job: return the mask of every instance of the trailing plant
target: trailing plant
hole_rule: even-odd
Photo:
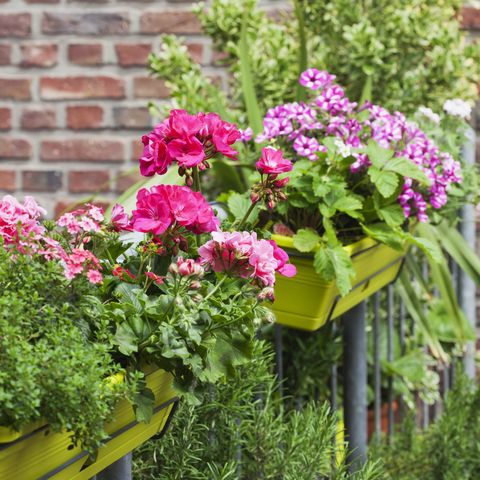
[[[479,388],[464,377],[460,377],[456,382],[455,388],[448,392],[443,412],[439,419],[424,431],[418,431],[412,417],[403,425],[401,431],[395,435],[390,443],[380,445],[374,452],[374,456],[382,459],[386,472],[386,478],[402,480],[412,480],[420,477],[425,480],[472,479],[478,478],[480,471],[478,433],[480,427],[478,412],[480,397]]]
[[[272,353],[265,343],[257,343],[253,362],[240,368],[227,384],[223,384],[204,394],[200,405],[194,408],[187,405],[181,405],[175,421],[175,427],[160,441],[149,442],[134,454],[134,474],[139,480],[156,479],[243,479],[259,478],[272,479],[350,478],[367,479],[382,478],[380,464],[369,463],[358,473],[349,476],[345,465],[344,446],[340,439],[335,443],[338,431],[336,417],[327,406],[311,402],[302,409],[287,411],[283,408],[282,400],[276,392],[277,383],[272,371]],[[337,460],[332,460],[337,452]],[[160,463],[154,460],[161,457]]]

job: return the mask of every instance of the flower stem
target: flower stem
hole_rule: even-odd
[[[249,217],[256,205],[255,203],[252,203],[244,216],[238,226],[239,231],[240,230],[245,227],[247,221]]]
[[[193,190],[197,192],[201,192],[201,187],[200,182],[199,171],[197,166],[194,166],[192,169],[193,183]]]
[[[226,280],[227,277],[225,275],[217,284],[214,288],[214,289],[210,291],[204,299],[204,301],[208,300],[214,293],[216,293]]]

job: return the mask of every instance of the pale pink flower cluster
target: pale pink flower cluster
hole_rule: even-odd
[[[103,280],[100,273],[101,267],[99,261],[92,253],[74,245],[69,245],[68,251],[56,240],[47,235],[46,229],[40,222],[40,218],[47,212],[39,206],[32,197],[26,197],[23,203],[11,196],[6,195],[0,202],[0,233],[5,247],[14,247],[18,253],[29,255],[40,255],[48,261],[59,261],[63,266],[66,279],[71,279],[84,273],[91,283],[99,283]],[[57,223],[58,226],[65,227],[72,236],[80,233],[97,231],[101,228],[97,222],[103,221],[103,211],[97,207],[89,205],[87,210],[78,211],[62,216]]]
[[[216,272],[224,272],[230,276],[253,279],[261,286],[273,287],[275,283],[275,271],[285,276],[294,276],[296,272],[295,266],[288,263],[288,255],[272,241],[258,239],[255,232],[225,232],[219,231],[212,233],[212,239],[200,247],[198,251],[203,264],[210,267]]]

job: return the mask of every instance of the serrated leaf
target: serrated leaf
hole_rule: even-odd
[[[394,157],[389,161],[384,168],[387,170],[395,172],[399,174],[404,177],[408,177],[423,183],[429,183],[428,179],[422,170],[415,164],[410,160],[406,158],[402,157]]]
[[[315,254],[313,264],[316,272],[324,279],[328,281],[335,279],[335,270],[333,264],[332,259],[327,253],[327,247],[323,247],[318,250]]]
[[[392,150],[381,148],[375,141],[371,140],[368,143],[366,151],[368,157],[372,164],[372,166],[376,167],[380,169],[393,157],[394,153]]]
[[[349,255],[341,245],[324,248],[317,251],[314,258],[314,268],[319,275],[326,280],[335,280],[341,296],[345,296],[351,289],[352,285],[352,279],[355,274],[352,261]]]
[[[154,406],[155,402],[155,397],[151,389],[145,388],[138,393],[134,395],[133,401],[136,420],[139,422],[143,422],[148,423],[151,419],[153,415]]]
[[[396,227],[402,225],[405,221],[405,215],[403,210],[401,206],[397,204],[393,205],[390,205],[379,209],[378,212],[381,218],[390,226]]]
[[[360,200],[358,196],[350,195],[351,196],[346,196],[336,200],[333,206],[336,209],[347,214],[353,218],[358,218],[362,217],[361,213],[357,211],[362,209],[363,205],[362,201]]]
[[[415,237],[410,234],[407,238],[409,242],[415,245],[421,249],[433,262],[440,263],[444,258],[442,252],[438,245],[428,239],[424,238]]]
[[[305,229],[301,229],[294,235],[293,240],[293,244],[295,248],[301,252],[311,252],[319,243],[321,239],[317,232],[312,229],[309,228]]]
[[[250,199],[244,195],[237,193],[233,193],[229,198],[227,204],[230,212],[233,216],[235,220],[240,220],[243,218],[250,207],[251,203]],[[258,218],[258,208],[255,208],[250,215],[248,219],[249,223],[254,223]]]
[[[390,197],[395,191],[399,184],[399,180],[397,174],[393,172],[382,170],[373,166],[368,169],[368,173],[371,180],[375,185],[380,194],[385,198]]]

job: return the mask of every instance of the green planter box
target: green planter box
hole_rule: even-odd
[[[289,278],[278,275],[276,279],[275,292],[275,301],[272,308],[276,315],[279,324],[299,329],[311,331],[317,330],[328,321],[338,317],[386,285],[394,281],[399,273],[405,254],[367,237],[355,243],[345,247],[352,259],[356,274],[353,284],[353,289],[344,297],[340,296],[335,282],[328,282],[321,279],[314,269],[312,255],[303,254],[294,248],[292,237],[273,235],[272,237],[280,247],[285,248],[290,256],[290,261],[298,268],[296,277]]]
[[[0,480],[34,480],[43,479],[66,480],[87,480],[156,434],[161,434],[165,431],[174,412],[177,399],[172,387],[172,375],[157,369],[146,376],[147,386],[151,388],[155,396],[155,413],[149,424],[137,423],[131,404],[126,400],[121,400],[114,411],[114,421],[106,425],[106,430],[109,435],[108,439],[98,451],[96,459],[93,463],[88,463],[88,455],[80,446],[74,447],[70,444],[69,432],[54,433],[50,430],[48,425],[40,423],[33,424],[19,433],[0,426]]]

